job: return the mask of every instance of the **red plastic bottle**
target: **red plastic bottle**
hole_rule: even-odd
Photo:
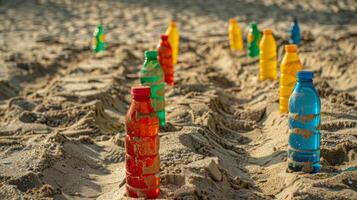
[[[173,54],[171,46],[168,40],[168,36],[166,35],[161,35],[161,40],[157,47],[158,55],[158,60],[165,74],[165,82],[169,85],[174,85],[174,71],[173,58]]]
[[[159,120],[153,107],[150,100],[150,87],[146,86],[140,86],[136,87],[133,87],[131,91],[133,98],[125,120],[127,134],[125,138],[126,158],[126,180],[127,196],[136,198],[140,197],[149,198],[155,198],[159,196],[160,192],[160,179],[158,174],[160,169],[159,142],[159,138],[158,134],[159,130]]]

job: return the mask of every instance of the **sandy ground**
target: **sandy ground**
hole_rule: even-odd
[[[357,9],[357,2],[352,0],[330,1],[299,0],[288,3],[284,1],[250,1],[216,0],[184,1],[180,0],[142,1],[137,0],[111,1],[64,0],[12,1],[0,0],[0,199],[93,199],[108,200],[125,199],[124,137],[125,131],[123,119],[130,103],[129,87],[139,84],[137,74],[144,60],[143,51],[155,48],[171,17],[177,19],[181,35],[179,62],[175,67],[176,86],[167,88],[167,126],[161,129],[161,168],[162,190],[160,198],[169,199],[357,199],[357,171],[348,172],[343,170],[357,165]],[[233,54],[229,51],[227,30],[229,17],[237,17],[246,36],[249,23],[256,20],[261,28],[272,28],[278,44],[278,60],[282,60],[283,46],[287,39],[287,31],[293,16],[298,17],[303,31],[303,44],[298,50],[304,69],[312,69],[315,75],[314,83],[322,99],[321,152],[322,172],[317,174],[291,173],[286,172],[287,128],[287,115],[278,114],[278,81],[258,81],[258,60],[249,58],[244,54]],[[94,56],[89,49],[92,32],[100,20],[105,26],[107,50],[103,55]]]

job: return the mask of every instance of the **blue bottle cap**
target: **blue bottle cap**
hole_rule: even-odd
[[[299,71],[297,74],[297,78],[300,79],[312,79],[313,77],[313,72],[311,71]]]

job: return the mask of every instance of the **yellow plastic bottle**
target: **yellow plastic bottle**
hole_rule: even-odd
[[[260,51],[260,57],[259,62],[260,68],[259,79],[262,80],[270,79],[275,80],[277,79],[277,48],[275,40],[273,36],[272,31],[271,29],[264,29],[263,32],[263,36],[261,40],[259,45]]]
[[[280,113],[284,113],[288,112],[288,102],[296,82],[296,74],[297,72],[302,70],[302,66],[298,56],[297,50],[297,46],[295,45],[285,45],[285,52],[286,52],[281,63],[280,68],[280,95],[279,102],[280,106],[279,107]]]
[[[237,22],[235,19],[231,18],[229,21],[229,37],[230,47],[231,51],[239,51],[243,50],[243,41],[239,24]]]
[[[168,35],[168,39],[170,44],[172,48],[173,62],[175,65],[177,62],[177,60],[179,48],[179,32],[177,28],[176,22],[172,20],[166,32],[166,35]]]

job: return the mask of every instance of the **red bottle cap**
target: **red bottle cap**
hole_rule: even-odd
[[[167,40],[168,39],[168,35],[166,35],[164,34],[159,37],[163,40]]]
[[[131,88],[131,94],[135,97],[141,96],[142,97],[149,97],[150,95],[151,90],[149,86],[135,86]]]

